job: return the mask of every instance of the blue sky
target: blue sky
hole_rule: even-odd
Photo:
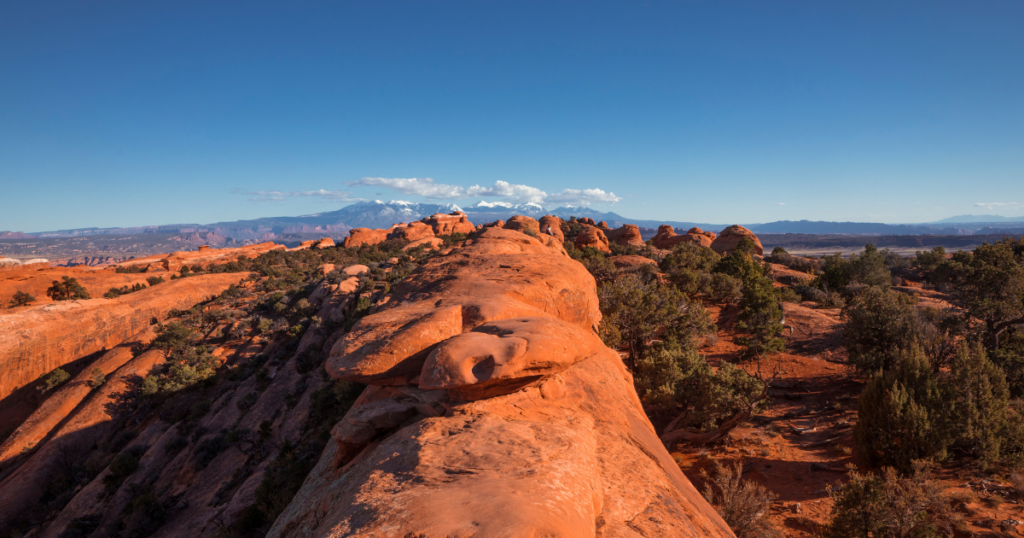
[[[747,223],[789,219],[921,222],[967,213],[1024,215],[1024,3],[1017,0],[981,2],[424,2],[43,2],[0,3],[0,230],[41,231],[61,228],[220,221],[331,210],[360,199],[535,201],[551,206],[575,201],[636,218]]]

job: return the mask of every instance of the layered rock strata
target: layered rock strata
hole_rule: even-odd
[[[186,309],[199,302],[219,294],[230,285],[238,282],[247,275],[240,273],[223,273],[178,279],[113,299],[95,299],[59,302],[22,308],[0,316],[0,400],[44,374],[79,358],[106,349],[111,349],[165,317],[170,309]]]

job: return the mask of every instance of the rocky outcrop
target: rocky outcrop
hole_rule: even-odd
[[[361,320],[333,347],[326,366],[332,377],[371,384],[331,434],[334,439],[268,536],[415,536],[425,538],[460,536],[645,536],[732,537],[727,526],[680,472],[647,419],[618,354],[603,345],[595,332],[601,316],[593,277],[549,236],[534,237],[508,229],[485,228],[459,248],[425,262],[409,279],[397,285],[392,299],[377,312]]]
[[[285,249],[285,246],[271,242],[267,242],[258,244],[235,248],[213,249],[209,248],[195,251],[181,251],[168,254],[159,254],[142,258],[137,258],[115,264],[107,269],[119,267],[141,266],[148,272],[163,270],[177,273],[183,265],[208,267],[214,264],[220,264],[235,261],[242,256],[253,258],[272,250]]]
[[[377,244],[389,239],[396,239],[427,244],[424,240],[454,233],[463,233],[467,234],[473,232],[476,228],[468,219],[464,213],[455,212],[449,215],[443,214],[435,214],[418,221],[405,224],[397,224],[386,230],[373,230],[366,228],[357,228],[350,231],[350,236],[345,239],[342,246],[349,248]],[[433,240],[428,244],[435,245]]]
[[[45,444],[14,472],[0,483],[0,522],[8,522],[17,518],[18,514],[32,507],[44,495],[47,485],[55,474],[63,471],[64,459],[70,454],[75,454],[90,446],[107,433],[113,424],[112,417],[120,396],[134,379],[146,377],[154,367],[164,363],[163,351],[151,350],[129,360],[114,373],[97,391],[81,411],[60,427],[51,440]]]
[[[579,233],[578,233],[574,242],[574,246],[579,249],[586,247],[593,247],[605,253],[611,253],[609,241],[605,234],[601,229],[594,226],[587,225],[583,225]]]
[[[755,234],[745,227],[738,225],[733,225],[723,229],[710,246],[714,250],[720,254],[725,255],[734,250],[740,241],[745,237],[750,238],[753,242],[755,246],[755,254],[759,256],[763,256],[763,247],[760,241]]]
[[[699,245],[705,247],[710,247],[712,243],[713,239],[698,228],[691,229],[691,231],[685,234],[677,235],[671,225],[663,225],[659,227],[658,232],[652,240],[652,245],[657,248],[662,249],[670,249],[679,244],[684,243],[690,243]],[[701,233],[694,233],[694,229],[700,232]]]
[[[438,236],[449,235],[455,233],[469,234],[475,230],[475,226],[469,221],[465,213],[459,212],[454,212],[449,214],[438,213],[424,219],[422,221],[432,228],[434,235]]]
[[[641,267],[650,265],[656,267],[658,263],[654,260],[646,257],[633,255],[623,255],[621,256],[613,256],[608,259],[613,262],[613,263],[617,269],[636,269]]]
[[[549,235],[557,239],[561,244],[565,239],[562,227],[563,223],[557,216],[549,215],[545,215],[539,221],[539,227],[541,232]]]
[[[512,230],[527,233],[527,230],[531,230],[533,234],[539,234],[540,230],[540,225],[538,221],[530,217],[517,215],[510,218],[503,226],[504,229]]]
[[[610,242],[623,246],[627,246],[644,247],[645,243],[641,236],[640,230],[638,226],[631,224],[626,224],[617,229],[604,232]]]
[[[420,221],[416,221],[403,225],[395,225],[387,236],[387,239],[396,239],[408,241],[414,241],[430,237],[434,237],[433,229],[425,223]]]
[[[402,249],[404,251],[412,250],[421,246],[431,250],[436,250],[441,248],[444,244],[444,240],[439,237],[428,237],[411,242]]]
[[[363,246],[378,244],[386,240],[390,230],[378,230],[366,228],[355,228],[350,230],[350,234],[343,242],[343,247],[348,248],[357,248]]]
[[[698,227],[694,227],[688,230],[687,234],[692,235],[703,235],[709,237],[713,242],[718,236],[713,232],[705,231]]]
[[[0,314],[0,399],[51,371],[69,362],[104,349],[110,349],[146,329],[157,320],[163,320],[170,309],[187,309],[196,303],[218,294],[248,275],[244,273],[222,273],[179,279],[113,299],[94,299],[78,301],[67,301],[28,307]]]
[[[33,447],[51,433],[57,425],[67,417],[94,390],[90,383],[94,376],[94,372],[97,368],[107,377],[135,357],[132,349],[150,343],[155,336],[155,332],[151,326],[105,353],[70,381],[63,385],[24,421],[0,446],[0,465],[10,460]]]

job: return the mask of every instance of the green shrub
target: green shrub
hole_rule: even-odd
[[[777,301],[782,302],[797,303],[801,301],[801,298],[799,294],[791,288],[787,287],[774,288]]]
[[[137,265],[132,265],[127,267],[119,266],[115,268],[115,272],[121,274],[127,273],[128,274],[132,274],[141,273],[145,272],[145,268],[141,266]]]
[[[909,472],[913,461],[919,459],[944,460],[950,452],[976,460],[985,468],[1001,460],[1018,458],[1022,442],[1019,415],[1008,406],[1009,391],[1002,371],[988,359],[984,347],[963,345],[956,351],[948,375],[939,380],[920,348],[916,346],[908,352],[888,371],[877,375],[868,383],[858,401],[858,421],[853,432],[857,450],[862,459],[873,466],[890,465],[903,472]]]
[[[151,276],[147,278],[147,282],[150,286],[154,286],[161,283],[165,282],[165,278],[158,276]]]
[[[1008,239],[991,244],[984,244],[976,249],[973,254],[959,252],[942,265],[949,274],[951,289],[949,295],[950,302],[965,311],[969,319],[979,319],[983,324],[988,350],[999,350],[1001,336],[1015,326],[1024,324],[1024,238],[1014,240]]]
[[[675,422],[678,427],[694,428],[705,432],[715,429],[724,421],[740,413],[752,409],[761,410],[764,405],[764,383],[729,363],[723,363],[716,373],[697,351],[694,342],[680,342],[672,339],[648,349],[637,362],[634,374],[634,382],[646,412],[656,423],[663,423],[680,415],[685,415],[685,419]]]
[[[92,369],[90,373],[90,378],[88,382],[89,386],[94,389],[100,387],[106,380],[103,370],[97,367]]]
[[[140,458],[145,451],[144,447],[132,447],[114,457],[109,466],[109,471],[103,478],[103,483],[108,494],[115,492],[127,477],[131,476],[139,468]]]
[[[873,466],[892,465],[902,472],[910,472],[913,460],[926,459],[943,460],[950,440],[941,416],[943,394],[932,368],[920,349],[916,347],[906,353],[888,370],[875,376],[865,387],[858,401],[858,419],[853,432],[856,450],[864,461]]]
[[[870,372],[891,367],[901,355],[919,342],[918,329],[914,308],[906,295],[877,288],[868,288],[851,300],[843,311],[844,327],[844,344],[849,354],[849,361],[862,371]]]
[[[189,345],[198,338],[198,334],[182,322],[172,322],[167,324],[158,326],[156,330],[157,335],[152,344],[153,347],[170,352],[178,351]]]
[[[744,282],[737,327],[746,334],[735,339],[736,343],[746,348],[742,353],[743,358],[758,359],[784,349],[785,340],[779,336],[782,332],[782,310],[775,296],[773,281],[766,277],[752,275]]]
[[[724,304],[734,303],[743,297],[742,293],[743,285],[741,280],[724,273],[714,273],[710,278],[708,286],[708,295],[713,301]]]
[[[603,316],[601,324],[613,326],[602,330],[602,334],[615,336],[628,348],[630,368],[634,366],[636,361],[656,332],[663,331],[684,341],[697,334],[704,334],[711,330],[712,324],[705,310],[697,303],[691,301],[674,287],[662,285],[653,276],[636,273],[628,273],[612,281],[603,283],[599,288],[600,306]]]
[[[985,350],[979,343],[973,346],[962,345],[957,351],[950,368],[950,375],[946,383],[946,396],[942,405],[949,413],[952,446],[956,451],[976,459],[986,468],[1000,459],[1002,445],[1007,433],[1009,391],[1002,370],[988,359]]]
[[[36,301],[36,298],[32,295],[26,292],[20,290],[15,292],[10,302],[10,307],[26,306],[31,303]]]
[[[141,538],[153,535],[163,524],[166,519],[166,511],[155,492],[153,484],[143,486],[129,484],[129,496],[130,502],[124,509],[122,513],[122,530],[118,535],[127,538]]]
[[[66,382],[70,379],[70,374],[61,368],[57,368],[46,375],[42,377],[42,385],[38,386],[37,389],[42,392],[46,392],[58,387]]]
[[[673,247],[670,253],[663,258],[659,264],[660,269],[670,277],[677,271],[683,269],[700,273],[710,273],[721,260],[721,256],[712,250],[693,243],[682,243]]]
[[[891,467],[884,468],[881,475],[869,474],[863,475],[851,470],[849,474],[850,480],[840,488],[830,488],[833,505],[830,520],[825,533],[828,538],[923,538],[953,535],[955,530],[962,530],[962,518],[950,506],[950,502],[939,484],[929,480],[928,465],[921,460],[913,463],[912,474],[903,478]]]
[[[130,287],[126,285],[120,288],[114,287],[110,288],[104,295],[105,298],[112,299],[127,294],[136,292],[146,288],[145,284],[137,283]]]
[[[914,268],[918,269],[927,275],[929,275],[937,269],[942,264],[946,261],[946,252],[943,246],[938,246],[928,251],[917,251],[915,257],[911,263]]]
[[[74,278],[63,275],[61,281],[52,280],[52,285],[47,290],[47,296],[51,297],[54,301],[88,299],[90,298],[88,291]]]

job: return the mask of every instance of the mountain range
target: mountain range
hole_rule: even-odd
[[[418,220],[435,213],[465,212],[472,222],[477,223],[505,220],[516,214],[538,218],[549,213],[566,219],[572,216],[592,218],[596,221],[605,221],[613,228],[627,223],[650,229],[647,235],[663,223],[684,230],[695,226],[717,232],[729,224],[628,218],[613,212],[602,212],[589,207],[569,206],[547,209],[537,204],[513,204],[505,202],[481,202],[463,208],[453,203],[434,204],[399,201],[384,202],[376,200],[356,203],[334,211],[291,217],[272,217],[206,224],[180,224],[119,228],[84,228],[33,233],[15,232],[0,232],[0,239],[71,237],[89,235],[166,234],[213,234],[237,241],[247,242],[272,240],[309,234],[339,238],[347,235],[350,229],[359,227],[386,228],[395,223]],[[1024,217],[1011,218],[989,215],[962,215],[924,224],[898,224],[814,221],[803,220],[744,224],[755,233],[843,234],[856,235],[914,235],[927,234],[960,235],[1020,233],[1024,230]]]

